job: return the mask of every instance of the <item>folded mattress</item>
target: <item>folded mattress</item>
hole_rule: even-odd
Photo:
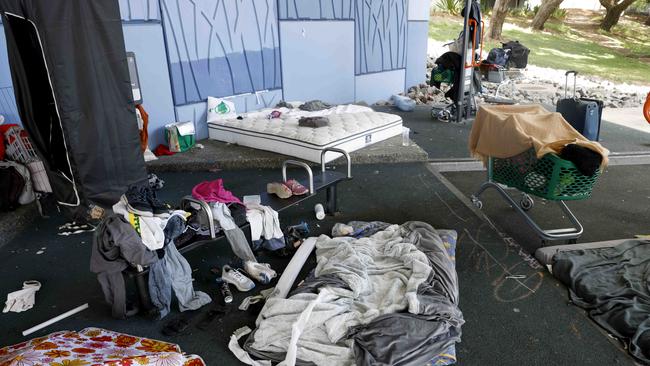
[[[273,110],[265,110],[245,115],[243,119],[233,119],[217,120],[208,122],[210,139],[221,141],[296,157],[306,161],[321,162],[321,152],[327,148],[337,148],[351,152],[400,134],[402,130],[402,120],[399,116],[386,113],[376,112],[369,108],[350,105],[348,106],[339,106],[322,111],[314,112],[307,112],[285,108],[273,109],[282,112],[281,118],[268,119],[267,115]],[[316,128],[299,126],[298,122],[301,117],[313,117],[324,116],[329,119],[329,126]],[[326,152],[324,161],[328,162],[337,158],[341,154]]]

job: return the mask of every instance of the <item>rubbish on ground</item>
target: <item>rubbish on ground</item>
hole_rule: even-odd
[[[57,322],[66,318],[82,311],[89,308],[88,303],[85,304],[70,310],[62,314],[44,322],[39,324],[24,331],[22,333],[23,336],[26,336]]]
[[[323,205],[319,203],[314,206],[314,209],[316,217],[318,220],[322,220],[325,218],[325,214]]]
[[[221,285],[220,291],[223,298],[225,304],[229,304],[232,303],[233,299],[232,293],[230,290],[229,285],[228,283],[224,281]]]
[[[65,224],[59,227],[57,235],[66,236],[78,234],[86,232],[91,232],[95,230],[95,226],[91,225],[87,223],[78,223],[74,221]]]
[[[12,292],[8,294],[3,313],[12,312],[22,312],[30,309],[34,306],[35,300],[35,294],[41,287],[40,282],[33,280],[30,280],[23,282],[23,288],[20,290]]]
[[[332,236],[334,237],[349,236],[353,234],[355,229],[351,226],[341,223],[336,223],[332,229]]]
[[[406,127],[403,127],[402,130],[402,146],[410,146],[410,128]]]
[[[409,112],[409,111],[413,111],[415,108],[416,102],[413,100],[407,97],[398,95],[393,95],[391,98],[393,101],[395,105],[399,110]]]

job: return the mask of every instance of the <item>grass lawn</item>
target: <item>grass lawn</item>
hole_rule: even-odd
[[[629,82],[650,85],[650,60],[643,61],[639,57],[650,56],[650,38],[648,28],[642,29],[642,25],[619,27],[615,28],[613,32],[605,36],[601,33],[597,34],[598,40],[586,40],[581,32],[558,22],[548,23],[546,32],[533,32],[529,29],[505,24],[503,34],[503,40],[518,40],[530,49],[529,63],[539,66],[565,70],[572,69],[584,74],[598,76],[608,80]],[[448,16],[443,17],[435,16],[431,18],[429,29],[429,38],[440,41],[447,41],[456,38],[462,29],[462,21],[460,17],[453,18]],[[499,46],[498,42],[488,41],[484,46],[484,58],[491,48]]]

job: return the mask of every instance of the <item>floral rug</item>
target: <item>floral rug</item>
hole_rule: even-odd
[[[0,348],[0,366],[206,366],[200,356],[183,354],[178,345],[160,341],[128,335],[98,328],[87,328],[78,332],[62,331],[4,348]]]

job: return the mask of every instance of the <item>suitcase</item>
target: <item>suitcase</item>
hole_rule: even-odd
[[[599,137],[602,114],[604,103],[598,100],[586,98],[576,98],[576,85],[577,71],[566,71],[565,93],[565,97],[557,102],[557,112],[561,113],[564,119],[587,139],[594,141],[598,141]],[[572,98],[567,98],[568,80],[570,74],[574,74],[574,94]]]

